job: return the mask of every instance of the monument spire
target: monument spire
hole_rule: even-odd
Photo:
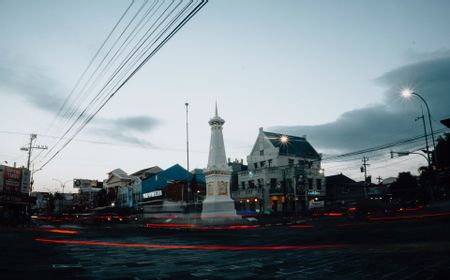
[[[215,114],[208,122],[211,128],[211,133],[208,163],[205,172],[205,176],[207,188],[205,200],[203,201],[202,214],[202,220],[209,221],[216,219],[215,217],[222,217],[222,219],[233,221],[240,218],[236,213],[234,206],[234,202],[230,196],[230,191],[231,169],[228,165],[226,158],[225,148],[222,131],[225,120],[218,115],[218,111],[217,102],[215,104]]]
[[[215,116],[218,117],[218,111],[217,104],[217,100],[215,103]]]
[[[218,114],[217,103],[216,101],[215,109],[215,113],[214,117],[209,120],[209,124],[211,128],[211,134],[209,154],[207,170],[230,171],[227,163],[224,143],[222,131],[225,122]]]

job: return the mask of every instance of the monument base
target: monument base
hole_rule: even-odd
[[[229,199],[230,200],[207,200],[203,201],[201,217],[202,223],[215,224],[220,224],[235,223],[241,220],[243,218],[235,213],[236,212],[233,200]]]

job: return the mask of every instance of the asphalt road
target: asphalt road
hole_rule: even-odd
[[[246,279],[254,278],[265,279],[279,278],[288,279],[450,279],[450,215],[427,217],[416,217],[404,219],[355,222],[346,223],[338,219],[319,220],[309,225],[275,225],[248,229],[204,230],[133,228],[125,226],[84,227],[73,225],[44,225],[32,227],[0,227],[0,279],[29,279],[38,277],[42,279]]]

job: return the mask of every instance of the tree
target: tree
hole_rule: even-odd
[[[391,186],[391,191],[394,198],[401,202],[408,203],[415,201],[417,197],[418,191],[418,187],[416,177],[412,176],[410,172],[400,172],[396,181]]]
[[[51,193],[50,192],[48,199],[48,211],[49,213],[53,213],[55,206],[55,198],[53,194]]]
[[[105,189],[100,189],[96,194],[94,198],[94,207],[103,207],[108,205],[108,201],[107,194]]]
[[[437,141],[438,142],[436,146],[435,154],[436,158],[436,165],[438,169],[442,169],[449,168],[450,166],[450,133],[446,133],[444,136],[440,136]]]
[[[429,166],[423,166],[418,169],[420,175],[419,178],[419,182],[420,186],[419,187],[418,198],[423,202],[428,202],[434,200],[434,196],[433,187],[431,187],[435,185],[436,178],[435,173],[433,169],[428,167]]]

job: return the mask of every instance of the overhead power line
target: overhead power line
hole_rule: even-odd
[[[147,61],[191,19],[207,2],[206,0],[196,0],[186,1],[182,0],[164,1],[156,0],[142,13],[147,2],[146,0],[128,21],[123,21],[131,10],[134,2],[130,4],[123,16],[113,29],[112,34],[107,37],[106,42],[113,40],[110,50],[105,54],[95,69],[103,69],[99,72],[94,69],[94,76],[88,78],[87,82],[80,88],[88,88],[86,94],[92,98],[82,98],[84,105],[80,106],[78,102],[64,102],[71,111],[61,116],[70,117],[69,122],[62,135],[51,149],[46,153],[41,161],[45,161],[41,167],[42,169],[57,156],[83,129],[124,85],[145,65]],[[139,32],[144,28],[142,24],[151,25],[145,27],[147,31],[143,36],[138,36]],[[151,19],[157,11],[162,11],[156,19]],[[76,118],[72,117],[72,112],[78,112]],[[105,47],[109,43],[103,43],[101,48]],[[89,71],[85,71],[82,76],[86,75]],[[99,57],[98,51],[94,58]],[[80,99],[78,94],[75,100]],[[131,44],[133,47],[127,49]],[[126,49],[127,53],[123,54]]]

